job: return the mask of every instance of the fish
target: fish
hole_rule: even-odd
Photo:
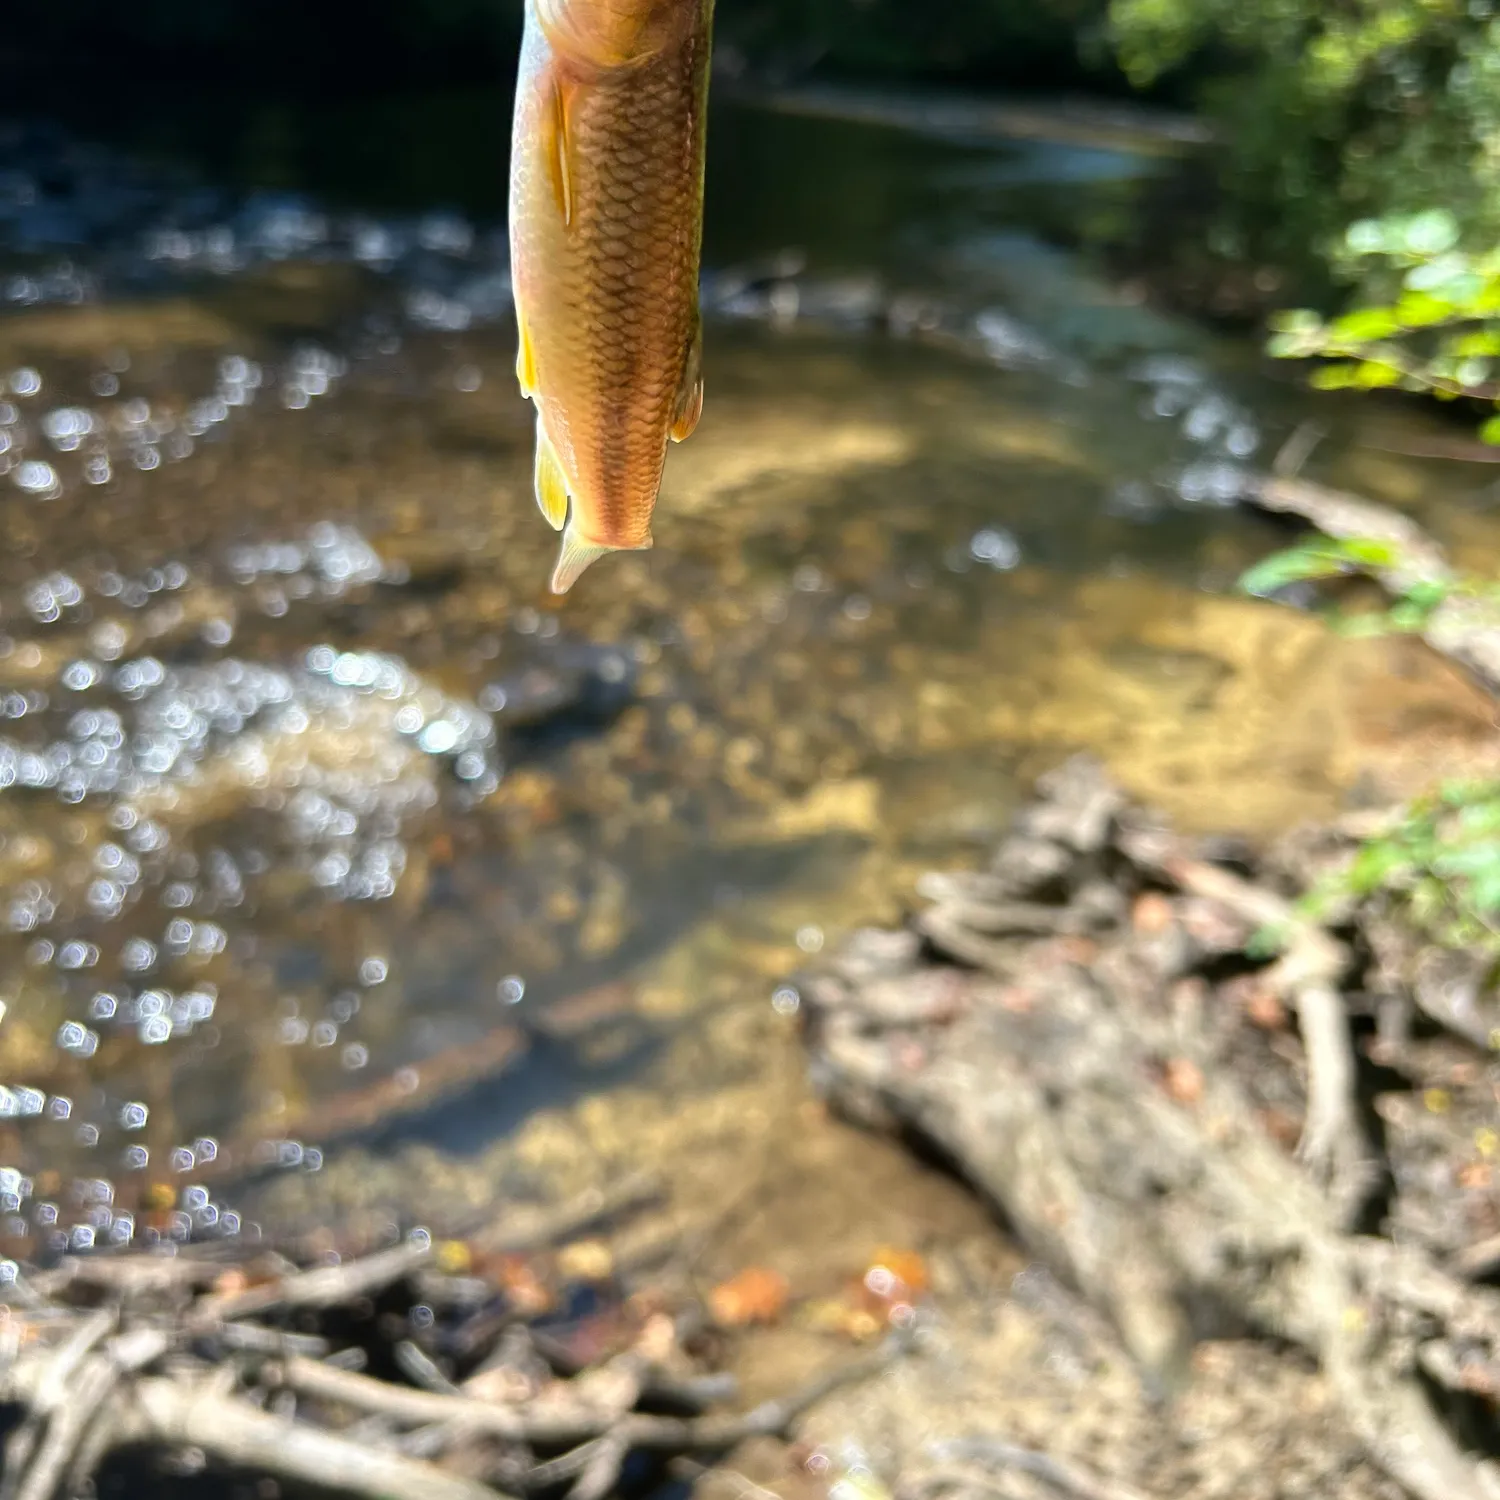
[[[611,551],[648,549],[669,444],[691,436],[703,410],[702,326],[699,297],[713,0],[526,0],[512,143],[509,213],[513,285],[518,332],[517,378],[536,415],[534,486],[537,503],[548,523],[563,536],[550,590],[564,595],[590,565]]]

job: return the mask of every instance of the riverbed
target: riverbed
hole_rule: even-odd
[[[979,858],[1031,777],[1079,747],[1184,825],[1258,836],[1494,760],[1491,707],[1410,640],[1340,640],[1297,609],[1237,596],[1238,574],[1284,536],[1235,500],[1298,422],[1319,422],[1318,475],[1412,509],[1462,562],[1494,556],[1492,471],[1412,455],[1446,432],[1416,414],[1313,396],[1245,341],[1154,311],[1146,282],[1107,275],[1100,249],[1193,140],[1051,114],[857,107],[725,104],[713,119],[706,251],[707,407],[699,433],[671,455],[652,553],[608,559],[563,601],[544,593],[555,541],[530,499],[532,417],[518,395],[503,224],[503,110],[495,100],[408,101],[221,123],[156,119],[123,143],[29,123],[0,130],[0,835],[0,1240],[15,1258],[327,1223],[440,1224],[504,1200],[554,1196],[643,1161],[667,1171],[683,1211],[710,1217],[743,1194],[758,1207],[722,1259],[777,1259],[815,1280],[883,1243],[986,1236],[982,1213],[945,1179],[826,1120],[802,1073],[793,970],[852,927],[899,916],[924,869]]]

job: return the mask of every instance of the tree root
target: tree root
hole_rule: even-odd
[[[1500,1356],[1500,1293],[1466,1284],[1421,1253],[1348,1232],[1380,1168],[1359,1119],[1355,1051],[1343,992],[1351,956],[1327,932],[1300,920],[1282,895],[1196,853],[1190,845],[1124,809],[1111,824],[1104,851],[1071,854],[1070,891],[1084,889],[1102,857],[1117,860],[1116,884],[1140,893],[1137,914],[1089,938],[1006,936],[992,919],[968,926],[975,891],[916,920],[929,954],[861,936],[802,986],[816,1075],[834,1103],[865,1123],[896,1126],[929,1141],[991,1199],[1030,1249],[1109,1315],[1149,1383],[1168,1395],[1180,1384],[1201,1308],[1300,1345],[1320,1361],[1346,1414],[1375,1461],[1420,1500],[1498,1500],[1495,1466],[1465,1450],[1425,1393],[1422,1372],[1447,1371],[1456,1390]],[[1249,1080],[1224,1063],[1239,1010],[1234,983],[1286,998],[1299,1017],[1306,1071],[1302,1140],[1293,1157],[1268,1132]],[[1215,908],[1248,928],[1278,926],[1286,943],[1280,960],[1215,983],[1213,963],[1224,947],[1206,913]],[[1084,806],[1099,806],[1098,772],[1076,761],[1042,806],[1025,815],[1012,843],[1029,845],[1040,822],[1064,828]],[[947,986],[944,1006],[901,1009],[894,996],[935,994]],[[1006,882],[1010,842],[981,881]]]

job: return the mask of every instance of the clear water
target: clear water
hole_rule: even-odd
[[[1220,601],[1278,533],[1234,506],[1244,477],[1310,412],[1330,425],[1325,472],[1408,499],[1429,479],[1449,497],[1428,516],[1444,535],[1489,537],[1482,475],[1372,454],[1353,415],[1261,370],[1253,350],[1159,315],[1077,251],[1138,210],[1144,181],[1171,164],[1103,141],[1072,145],[726,105],[714,119],[707,235],[708,407],[700,433],[672,455],[653,554],[601,563],[565,602],[544,595],[554,541],[529,499],[531,418],[517,394],[503,224],[503,100],[449,98],[223,119],[207,113],[0,130],[0,964],[0,1240],[10,1255],[237,1230],[249,1174],[317,1175],[348,1142],[420,1140],[471,1155],[547,1108],[645,1076],[689,1018],[727,1007],[778,1019],[796,1003],[775,976],[844,925],[893,911],[923,860],[962,858],[992,835],[1021,778],[1077,744],[1112,755],[1124,775],[1254,828],[1334,803],[1349,779],[1340,726],[1282,724],[1271,608]],[[668,1067],[660,1088],[711,1089],[724,1053]],[[1299,767],[1254,762],[1281,735]]]

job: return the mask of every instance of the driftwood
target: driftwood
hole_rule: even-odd
[[[987,871],[927,883],[937,901],[902,933],[862,933],[802,986],[815,1075],[832,1101],[857,1120],[923,1137],[993,1202],[1027,1247],[1108,1315],[1151,1386],[1169,1397],[1182,1379],[1194,1339],[1209,1332],[1250,1329],[1297,1343],[1321,1362],[1350,1422],[1376,1462],[1420,1500],[1497,1500],[1500,1477],[1491,1460],[1470,1451],[1427,1392],[1434,1380],[1451,1401],[1480,1392],[1500,1361],[1500,1290],[1473,1285],[1421,1250],[1358,1232],[1385,1174],[1359,1104],[1359,1058],[1349,1000],[1360,979],[1348,943],[1297,917],[1279,875],[1256,879],[1129,809],[1090,762],[1076,760],[1050,775]],[[1283,1063],[1245,1013],[1286,1004],[1301,1026],[1300,1064]],[[1301,1145],[1272,1127],[1277,1110],[1256,1094],[1262,1077],[1301,1118]],[[1253,931],[1277,926],[1285,947],[1275,960],[1248,956]],[[1095,891],[1105,877],[1117,894],[1118,917],[1103,923]],[[1231,1063],[1253,1045],[1263,1052],[1255,1071]],[[1082,898],[1087,920],[1061,919]]]

